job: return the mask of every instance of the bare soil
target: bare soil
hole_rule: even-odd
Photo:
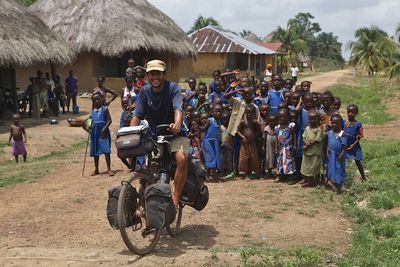
[[[65,158],[58,160],[65,163],[62,167],[31,183],[20,184],[6,188],[0,188],[0,266],[113,266],[128,265],[149,266],[200,266],[241,265],[238,248],[263,243],[276,248],[290,248],[308,245],[325,248],[334,253],[343,253],[348,246],[350,234],[350,223],[337,207],[340,197],[333,193],[302,188],[298,185],[292,186],[267,180],[243,180],[237,179],[229,182],[208,184],[210,192],[210,202],[203,211],[198,212],[187,206],[184,210],[182,231],[176,236],[171,238],[163,234],[155,252],[143,258],[131,254],[125,247],[118,231],[111,229],[106,218],[107,190],[125,180],[129,175],[121,162],[112,153],[112,168],[117,172],[115,177],[106,176],[104,157],[100,162],[102,174],[95,177],[88,176],[94,166],[92,160],[88,159],[85,177],[81,177],[84,149],[80,149]],[[66,121],[67,115],[63,115],[62,120],[59,125],[50,125],[43,119],[39,125],[35,121],[24,120],[29,138],[27,149],[30,157],[40,156],[86,139],[87,135],[82,129],[69,127]],[[332,72],[309,78],[313,83],[313,89],[322,89],[348,76],[349,70]],[[115,101],[110,108],[113,120],[111,129],[114,133],[119,125],[120,105]],[[81,110],[89,112],[90,104],[88,99],[78,99]],[[11,158],[11,148],[5,148],[0,157],[0,162]],[[0,126],[0,140],[7,140],[8,134],[5,126]],[[19,167],[25,166],[20,162]]]

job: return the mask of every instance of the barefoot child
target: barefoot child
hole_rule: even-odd
[[[340,193],[345,177],[345,159],[347,147],[347,141],[343,130],[342,129],[343,121],[342,117],[338,114],[331,115],[331,124],[332,130],[328,130],[327,141],[327,177],[336,189],[338,193]]]
[[[358,113],[358,106],[354,104],[347,105],[347,111],[348,119],[345,124],[344,130],[348,145],[346,155],[346,159],[354,159],[359,171],[361,175],[361,178],[364,182],[366,179],[361,161],[362,159],[362,153],[361,146],[359,142],[363,135],[363,130],[362,123],[356,120],[356,117]]]
[[[104,154],[106,161],[108,174],[111,176],[115,175],[111,170],[111,161],[110,157],[111,149],[111,138],[109,128],[108,128],[112,122],[110,114],[107,107],[103,103],[103,98],[100,94],[96,93],[92,97],[92,101],[93,109],[91,113],[91,116],[93,123],[90,139],[90,156],[94,158],[95,169],[91,175],[94,176],[99,174],[99,156]]]
[[[213,116],[209,117],[207,113],[201,113],[201,128],[203,133],[202,146],[202,150],[205,167],[207,170],[207,175],[211,178],[212,175],[215,180],[218,180],[218,172],[220,168],[221,158],[220,150],[221,134],[221,127],[220,118],[222,110],[222,105],[213,105]]]
[[[320,126],[324,133],[325,135],[331,128],[331,124],[330,119],[333,114],[337,113],[337,111],[336,110],[332,108],[332,105],[334,98],[331,92],[327,91],[323,93],[322,94],[320,98],[322,106],[322,107],[323,108],[318,111],[320,116]]]
[[[276,113],[270,113],[268,116],[268,125],[264,128],[265,136],[265,167],[268,171],[267,176],[267,178],[272,178],[272,172],[275,167],[276,169],[276,163],[277,141],[277,135],[274,129],[276,127],[278,120]]]
[[[227,180],[235,177],[235,175],[233,171],[233,141],[232,136],[228,133],[227,129],[229,122],[230,117],[230,113],[226,111],[223,111],[221,117],[221,123],[222,121],[221,130],[221,174],[225,176],[222,178]]]
[[[283,109],[278,112],[279,124],[275,128],[278,140],[278,151],[277,166],[280,180],[289,178],[292,182],[293,176],[296,172],[296,167],[294,157],[294,153],[293,149],[295,146],[295,136],[293,131],[294,125],[293,123],[289,123],[289,112],[287,109]]]
[[[305,183],[302,185],[306,186],[317,185],[319,182],[319,177],[323,172],[323,162],[322,141],[323,137],[322,130],[319,124],[319,118],[318,114],[315,110],[311,110],[308,114],[308,118],[309,126],[306,127],[302,135],[303,139],[303,156],[301,166],[301,173],[304,177]]]
[[[12,121],[13,123],[10,128],[9,144],[11,147],[11,140],[13,140],[13,156],[14,156],[17,163],[18,163],[18,156],[22,154],[24,162],[26,162],[27,154],[25,147],[25,143],[27,142],[27,136],[24,128],[20,123],[20,115],[16,113],[12,115]]]
[[[260,126],[256,118],[256,107],[252,104],[247,104],[245,108],[245,116],[243,121],[239,125],[237,134],[239,135],[241,139],[239,157],[239,171],[244,172],[245,178],[250,172],[255,172],[256,176],[255,178],[260,179],[260,166],[259,153],[258,149],[259,147],[262,134]]]

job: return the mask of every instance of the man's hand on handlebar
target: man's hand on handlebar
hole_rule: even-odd
[[[171,123],[169,129],[169,131],[175,135],[179,133],[181,129],[181,126],[175,123]]]

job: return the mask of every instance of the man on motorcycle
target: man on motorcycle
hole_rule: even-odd
[[[185,130],[182,130],[183,114],[183,97],[181,93],[181,88],[176,84],[165,79],[165,62],[158,60],[148,61],[146,70],[149,83],[144,85],[141,89],[136,102],[136,107],[130,125],[133,126],[139,125],[140,121],[146,118],[152,131],[159,125],[164,124],[170,124],[169,131],[176,136],[170,141],[171,151],[175,157],[177,165],[174,178],[174,191],[173,200],[176,207],[178,207],[180,196],[187,178],[189,140],[186,136]]]

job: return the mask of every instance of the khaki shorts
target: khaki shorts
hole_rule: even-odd
[[[183,153],[188,154],[189,146],[189,139],[185,137],[179,136],[177,136],[171,140],[170,145],[171,153],[172,153],[180,151],[185,152]]]

